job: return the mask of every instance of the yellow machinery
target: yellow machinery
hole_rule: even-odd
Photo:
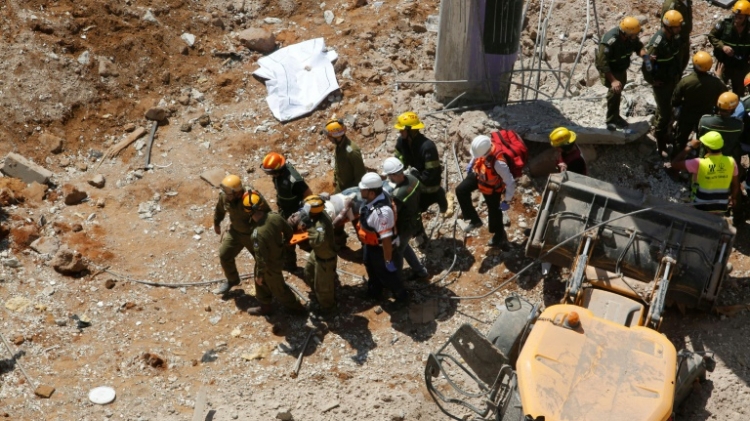
[[[577,174],[567,173],[551,175],[525,253],[558,266],[570,266],[563,303],[543,309],[514,295],[508,298],[487,335],[468,324],[462,325],[438,351],[429,355],[424,375],[428,391],[443,412],[454,420],[513,421],[671,421],[674,407],[690,393],[692,383],[713,369],[710,357],[683,350],[678,353],[672,343],[658,331],[667,305],[683,308],[712,309],[728,270],[727,263],[735,232],[723,218]]]

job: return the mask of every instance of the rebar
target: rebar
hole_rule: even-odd
[[[586,2],[586,23],[584,31],[577,55],[576,56],[573,66],[571,70],[571,77],[569,77],[568,82],[563,93],[563,97],[566,97],[569,89],[570,83],[572,79],[575,74],[575,68],[576,68],[581,55],[588,31],[590,20],[590,4],[591,4],[589,0],[585,0]]]

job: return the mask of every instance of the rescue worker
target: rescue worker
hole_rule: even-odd
[[[673,134],[676,152],[684,148],[692,132],[698,132],[698,121],[704,115],[712,113],[713,107],[721,94],[727,91],[727,87],[720,79],[709,72],[713,65],[713,58],[706,51],[698,51],[693,57],[693,72],[679,81],[674,90],[671,101],[673,118],[677,121],[676,130]]]
[[[732,91],[739,96],[743,95],[743,77],[750,69],[748,62],[750,58],[750,25],[748,25],[748,16],[750,16],[750,2],[743,0],[739,0],[733,5],[731,15],[716,23],[708,36],[709,41],[714,48],[714,55],[718,62],[716,72],[726,84],[730,80]]]
[[[284,156],[276,152],[270,152],[264,158],[261,165],[261,169],[267,174],[271,175],[273,179],[273,183],[277,194],[276,199],[280,215],[286,220],[288,218],[299,209],[302,202],[305,197],[312,195],[312,192],[303,178],[297,171],[291,163],[287,162]],[[298,269],[296,259],[296,251],[294,245],[289,245],[286,249],[284,264],[284,269],[290,272],[297,273]]]
[[[467,177],[456,187],[456,197],[462,211],[464,219],[468,219],[469,223],[465,229],[466,232],[482,226],[482,222],[472,202],[471,193],[478,188],[484,197],[488,210],[488,218],[489,232],[494,235],[488,245],[492,247],[499,247],[506,252],[509,248],[503,223],[503,211],[508,211],[510,207],[508,201],[512,200],[515,190],[515,181],[505,160],[501,150],[493,145],[489,136],[479,135],[474,138],[471,144],[471,151],[472,160],[469,165]]]
[[[741,99],[744,109],[743,120],[743,132],[740,138],[740,144],[743,155],[750,153],[750,72],[745,77],[743,83],[745,87],[747,95]]]
[[[630,65],[630,58],[633,53],[643,56],[645,52],[642,42],[637,38],[642,29],[639,22],[635,17],[627,16],[621,20],[618,27],[614,27],[602,36],[598,50],[595,64],[600,76],[601,83],[609,89],[606,96],[607,102],[606,125],[612,130],[625,127],[629,124],[620,114],[620,105],[623,88],[627,82],[627,70]]]
[[[284,280],[282,272],[284,249],[285,244],[292,238],[293,232],[292,228],[283,217],[276,213],[267,211],[268,206],[260,195],[255,194],[255,192],[246,192],[242,200],[244,209],[250,214],[256,226],[252,234],[252,244],[256,263],[254,271],[256,298],[261,305],[249,308],[247,312],[252,315],[268,315],[273,312],[272,299],[274,298],[293,314],[306,314],[306,309],[299,301]]]
[[[389,180],[384,186],[396,206],[396,225],[399,239],[398,254],[408,263],[412,270],[411,280],[424,280],[429,278],[429,273],[417,256],[409,242],[417,233],[421,227],[421,218],[419,206],[420,191],[421,189],[419,179],[409,174],[405,174],[403,163],[395,157],[388,157],[383,164],[383,173]]]
[[[716,113],[702,116],[699,123],[698,137],[710,131],[716,131],[722,136],[723,144],[722,153],[726,156],[730,156],[734,158],[736,162],[740,162],[741,153],[740,140],[743,130],[743,122],[733,116],[735,110],[739,104],[739,97],[733,92],[725,92],[720,95],[716,103]],[[693,141],[693,147],[697,146],[697,142]]]
[[[557,149],[556,165],[560,172],[568,171],[584,175],[587,175],[587,165],[581,150],[575,142],[576,138],[576,133],[564,127],[558,127],[550,133],[549,137],[551,146]]]
[[[367,292],[368,297],[375,298],[380,298],[384,287],[390,289],[398,305],[407,304],[409,299],[408,294],[403,285],[401,274],[401,269],[397,264],[402,261],[398,253],[398,237],[396,233],[395,214],[390,201],[383,192],[383,181],[377,173],[370,172],[365,174],[359,184],[360,192],[365,204],[361,207],[358,225],[358,235],[363,245],[363,258],[368,277]]]
[[[662,27],[652,37],[646,47],[647,57],[644,58],[643,73],[645,80],[652,85],[657,108],[654,124],[654,135],[657,141],[658,151],[663,158],[667,156],[668,129],[671,116],[671,98],[676,84],[679,80],[681,75],[681,65],[679,60],[680,46],[679,38],[683,19],[681,14],[675,10],[669,10],[664,15],[661,21]]]
[[[694,203],[698,203],[710,201],[719,201],[719,203],[709,203],[696,205],[696,208],[716,213],[725,213],[731,205],[738,203],[739,184],[737,164],[732,157],[723,155],[721,151],[724,145],[723,137],[718,132],[710,131],[700,136],[700,141],[706,153],[703,158],[697,158],[681,161],[673,162],[673,167],[677,170],[686,170],[693,175],[692,199]]]
[[[425,127],[416,113],[409,111],[398,116],[397,121],[394,126],[400,133],[396,143],[396,157],[407,167],[411,167],[409,172],[419,180],[421,185],[420,209],[423,213],[432,204],[437,203],[441,213],[446,213],[448,205],[445,191],[441,185],[442,173],[440,160],[437,148],[434,142],[423,135],[419,130]]]
[[[336,309],[335,290],[335,283],[337,263],[337,256],[335,248],[333,233],[333,226],[331,218],[325,211],[324,201],[318,195],[312,195],[305,198],[303,209],[309,215],[310,224],[307,228],[309,245],[312,249],[309,255],[304,271],[304,282],[313,289],[318,305],[318,312],[323,315],[329,315],[335,313]]]
[[[692,11],[692,0],[664,0],[662,7],[661,18],[670,10],[675,10],[681,14],[683,18],[683,23],[680,37],[681,41],[680,48],[680,55],[681,71],[684,71],[689,61],[690,55],[690,38],[693,26]]]
[[[364,165],[361,151],[358,145],[351,141],[346,133],[346,128],[342,120],[332,119],[327,122],[325,127],[328,139],[335,145],[334,188],[334,193],[339,193],[349,188],[356,187],[359,181],[366,171]],[[334,229],[336,243],[339,248],[346,245],[347,236],[343,225]]]
[[[236,175],[227,175],[221,182],[218,202],[215,207],[213,220],[215,233],[221,235],[221,223],[229,213],[230,226],[222,238],[219,250],[219,258],[226,280],[212,291],[218,295],[227,293],[231,288],[240,284],[240,278],[235,259],[245,247],[252,253],[252,246],[251,237],[255,224],[242,206],[242,197],[246,190],[243,186],[240,178]]]

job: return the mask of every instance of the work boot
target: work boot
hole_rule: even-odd
[[[463,230],[467,233],[479,228],[482,227],[483,224],[481,220],[476,220],[478,221],[471,221],[465,226]]]
[[[289,314],[296,316],[307,316],[309,312],[309,302],[308,305],[303,305],[299,302],[298,305],[293,307],[287,307],[286,310]]]
[[[232,287],[239,285],[239,283],[231,283],[227,281],[223,282],[215,289],[212,292],[217,295],[222,295],[228,293]]]
[[[502,237],[497,235],[493,235],[492,239],[489,242],[487,246],[500,248],[501,250],[506,252],[510,250],[510,244],[506,239]]]
[[[255,316],[262,316],[269,315],[273,313],[273,306],[270,304],[263,304],[254,307],[250,307],[247,311],[248,314]]]
[[[413,271],[408,279],[410,281],[425,281],[429,280],[430,276],[427,270],[423,269],[422,271],[416,272],[418,271]]]

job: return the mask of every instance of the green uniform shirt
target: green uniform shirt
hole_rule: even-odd
[[[733,23],[733,16],[730,16],[718,22],[709,33],[708,38],[714,49],[714,56],[721,62],[728,64],[734,64],[747,63],[750,56],[750,22],[746,22],[744,30],[740,33],[735,30]],[[723,46],[730,46],[734,51],[733,57],[727,56],[723,51]]]
[[[730,116],[725,117],[715,114],[710,115],[704,115],[700,120],[698,137],[710,131],[715,131],[720,133],[724,141],[724,146],[722,149],[722,153],[727,156],[733,156],[735,149],[739,147],[740,138],[743,130],[743,123],[739,120]]]
[[[320,215],[307,230],[308,234],[308,241],[315,253],[316,258],[326,260],[333,258],[337,255],[335,248],[333,226],[331,218],[326,212],[322,212]]]
[[[255,270],[256,276],[265,277],[268,270],[276,270],[280,272],[283,265],[283,261],[284,245],[293,237],[293,229],[282,216],[275,212],[271,212],[266,214],[257,222],[257,226],[252,234],[252,238],[255,260]]]
[[[229,215],[231,228],[240,233],[245,234],[252,234],[255,224],[250,215],[244,211],[241,198],[237,198],[232,201],[228,201],[223,191],[220,192],[218,201],[215,208],[214,217],[214,225],[216,226],[221,224],[228,212]]]
[[[668,10],[676,10],[682,15],[683,19],[681,34],[681,38],[684,40],[688,38],[692,31],[693,26],[692,13],[692,0],[665,0],[662,6],[662,10],[661,14],[662,18]]]
[[[743,132],[740,140],[742,144],[750,145],[750,96],[745,96],[741,101],[745,109],[745,113],[743,115]]]
[[[416,233],[420,225],[420,212],[419,203],[421,186],[418,179],[408,174],[405,174],[405,181],[396,186],[391,194],[396,205],[397,211],[397,217],[396,222],[398,233],[410,236]]]
[[[303,178],[290,163],[286,163],[285,168],[279,176],[273,178],[274,185],[277,195],[277,202],[281,215],[286,218],[295,212],[300,209],[301,203],[304,199],[304,194],[309,188]]]
[[[657,58],[652,59],[653,70],[650,73],[644,70],[644,77],[650,84],[655,81],[667,83],[673,83],[678,81],[682,71],[681,63],[679,59],[680,53],[680,39],[674,36],[669,40],[660,28],[652,37],[646,46],[646,53]]]
[[[717,101],[719,96],[728,90],[727,86],[717,77],[709,73],[697,72],[693,72],[679,81],[676,86],[672,98],[671,103],[672,107],[678,107],[682,106],[682,112],[697,117],[712,113],[714,105]]]
[[[620,30],[618,26],[605,33],[601,39],[597,53],[595,65],[597,69],[602,75],[609,72],[615,72],[627,70],[630,65],[630,58],[633,53],[639,54],[643,46],[640,40],[627,38],[623,40],[620,35]]]
[[[338,193],[348,188],[357,186],[362,177],[366,172],[360,148],[354,143],[349,140],[345,135],[341,143],[335,147],[335,162],[334,175],[335,193]]]

